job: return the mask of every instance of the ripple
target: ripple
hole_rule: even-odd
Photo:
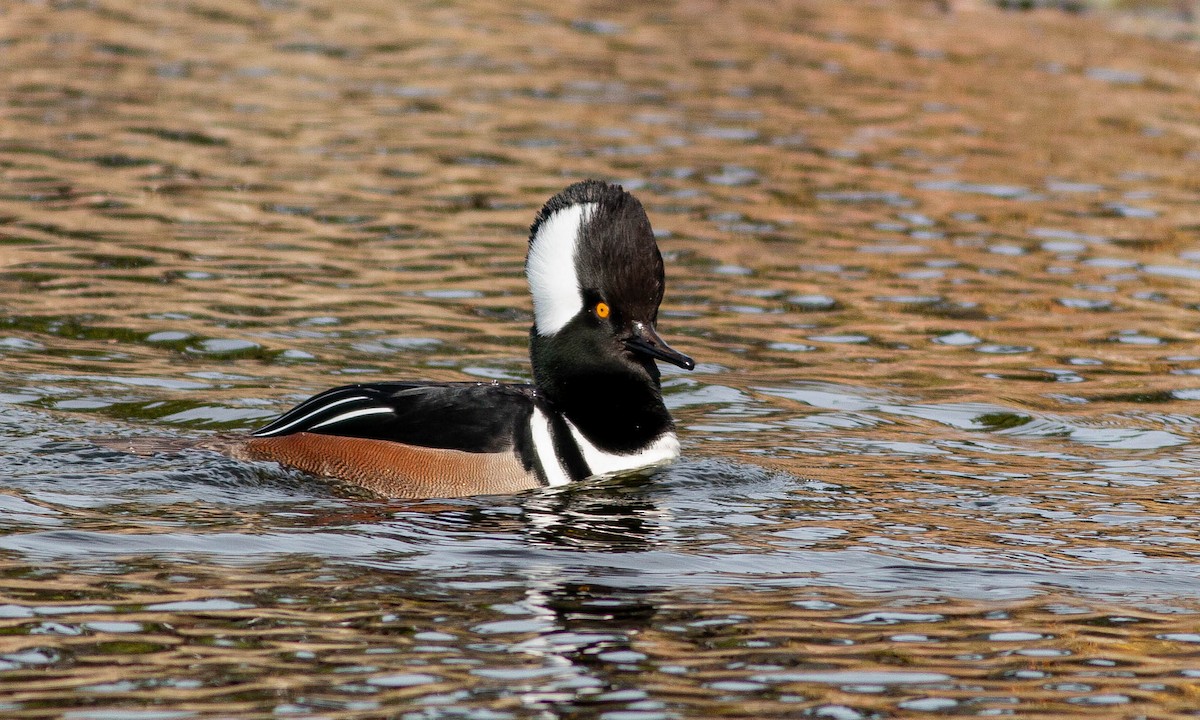
[[[916,183],[917,187],[924,190],[943,191],[985,195],[1005,199],[1031,199],[1037,196],[1026,187],[1013,185],[972,183],[953,180],[940,180],[936,181],[925,181]]]
[[[808,311],[818,311],[834,309],[837,305],[837,301],[833,298],[826,295],[816,294],[808,294],[804,295],[792,295],[787,298],[787,302]]]
[[[1061,305],[1068,308],[1075,309],[1095,311],[1107,311],[1113,309],[1113,304],[1110,300],[1098,299],[1076,298],[1060,298],[1056,301]]]
[[[751,184],[757,182],[760,178],[759,174],[754,170],[750,168],[739,166],[727,166],[722,168],[721,173],[706,176],[706,181],[711,184],[727,186],[742,186]]]
[[[261,345],[248,340],[227,338],[213,338],[202,341],[197,345],[190,345],[187,349],[191,352],[207,354],[239,354],[261,350]]]
[[[1134,85],[1144,83],[1145,77],[1141,72],[1102,67],[1091,67],[1084,70],[1084,73],[1086,77],[1108,83],[1122,85]]]
[[[808,339],[817,342],[821,342],[837,344],[860,344],[872,342],[870,336],[855,334],[830,334],[826,335],[809,336]]]
[[[159,331],[146,336],[144,341],[153,343],[166,342],[179,342],[188,340],[192,338],[193,334],[183,331]]]
[[[982,340],[968,332],[960,331],[950,333],[933,338],[932,342],[939,344],[953,346],[968,346],[980,343]]]
[[[1017,345],[1012,345],[988,343],[975,348],[975,351],[980,353],[1004,355],[1030,353],[1034,351],[1033,346]]]
[[[411,687],[439,682],[441,679],[436,676],[423,673],[404,673],[374,677],[367,680],[367,684],[383,687]]]
[[[793,672],[767,673],[751,676],[755,681],[767,683],[810,682],[832,685],[875,685],[890,686],[895,685],[940,683],[949,680],[950,676],[940,673],[892,671],[833,671],[829,672]]]
[[[1152,265],[1142,266],[1143,272],[1152,275],[1193,280],[1200,279],[1200,268],[1195,268],[1180,266]]]
[[[816,200],[838,203],[860,204],[869,203],[880,203],[893,206],[904,207],[910,207],[915,205],[914,201],[898,193],[885,191],[869,191],[848,190],[844,191],[823,191],[815,194]]]

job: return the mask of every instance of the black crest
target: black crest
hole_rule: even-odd
[[[663,263],[649,220],[641,203],[620,186],[596,180],[585,180],[568,187],[548,201],[537,215],[530,229],[531,243],[544,222],[560,210],[580,204],[595,204],[595,210],[588,215],[582,228],[576,252],[576,268],[583,291],[595,290],[611,305],[619,309],[630,319],[654,321],[664,293],[664,274]]]

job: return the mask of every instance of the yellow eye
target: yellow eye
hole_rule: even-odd
[[[603,319],[609,317],[611,311],[609,306],[605,302],[600,302],[595,305],[594,311],[598,318]]]

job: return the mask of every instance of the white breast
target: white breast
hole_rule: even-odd
[[[531,435],[537,460],[550,487],[559,487],[567,484],[572,480],[557,456],[549,421],[545,414],[540,408],[534,407],[530,420]]]
[[[574,424],[567,420],[568,427],[586,462],[592,473],[591,478],[609,477],[637,470],[651,468],[669,464],[680,456],[680,445],[674,432],[665,432],[643,449],[629,454],[610,453],[602,450],[593,445]]]

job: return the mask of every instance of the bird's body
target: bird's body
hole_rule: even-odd
[[[531,226],[527,273],[534,302],[535,322],[530,334],[533,384],[394,382],[345,386],[315,395],[232,447],[231,452],[241,458],[273,461],[318,475],[339,478],[392,497],[443,497],[514,492],[653,467],[672,462],[680,453],[673,423],[662,399],[656,358],[690,369],[694,362],[665,344],[654,330],[664,286],[663,262],[641,203],[617,186],[589,180],[571,186],[548,201]]]

